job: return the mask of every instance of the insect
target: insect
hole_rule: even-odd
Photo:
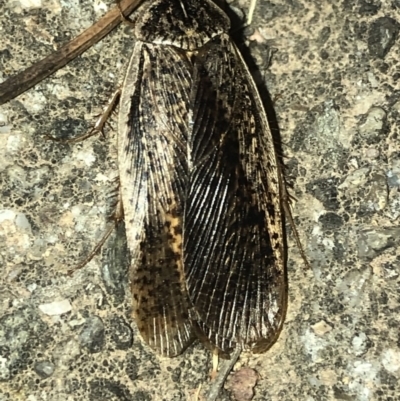
[[[131,261],[130,275],[134,315],[143,339],[158,353],[171,357],[180,354],[197,336],[219,354],[237,357],[242,348],[261,353],[271,346],[279,335],[286,314],[287,290],[285,240],[283,224],[283,210],[287,195],[270,128],[255,84],[238,49],[229,37],[230,21],[224,12],[211,0],[145,0],[135,14],[135,30],[136,42],[121,93],[118,127],[118,156],[121,200]],[[31,77],[34,66],[22,75],[0,85],[0,103],[25,90],[40,79]],[[117,21],[118,13],[110,13],[99,25],[103,33]],[[86,41],[87,45],[95,41],[96,33],[88,33],[77,42],[72,53]],[[130,11],[138,0],[122,0],[123,8]],[[57,55],[57,61],[68,51],[67,47]],[[46,64],[61,66],[61,61]]]
[[[146,0],[136,12],[134,33],[137,38],[122,89],[118,122],[118,156],[121,197],[131,262],[130,275],[134,315],[142,336],[147,343],[161,355],[176,356],[188,346],[196,335],[221,354],[226,355],[239,348],[261,352],[269,348],[278,336],[285,317],[287,298],[286,262],[282,202],[285,190],[279,162],[265,112],[254,82],[239,51],[228,35],[230,21],[224,12],[210,0]]]

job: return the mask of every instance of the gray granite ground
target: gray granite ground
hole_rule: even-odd
[[[252,26],[246,29],[247,45],[274,102],[274,122],[279,126],[288,178],[293,184],[293,214],[311,269],[307,271],[289,229],[289,307],[286,322],[278,342],[264,355],[243,354],[220,399],[240,401],[253,400],[400,400],[399,270],[400,266],[400,156],[399,133],[400,100],[399,43],[400,4],[399,0],[275,1],[259,0]],[[105,138],[94,137],[78,144],[60,144],[46,139],[44,135],[71,136],[86,132],[121,80],[133,43],[130,26],[122,26],[56,75],[0,108],[0,400],[58,401],[73,400],[191,400],[198,385],[206,382],[211,363],[209,352],[197,343],[182,356],[172,359],[160,358],[142,343],[131,320],[123,244],[116,257],[105,246],[102,257],[97,257],[70,277],[66,272],[86,257],[106,228],[116,173],[115,126],[112,122]],[[4,80],[68,41],[99,18],[111,4],[88,0],[77,2],[0,0],[0,80]],[[248,0],[234,2],[233,7],[247,11]],[[267,69],[268,47],[276,49]],[[119,271],[108,261],[116,260]],[[247,393],[237,390],[248,385]]]

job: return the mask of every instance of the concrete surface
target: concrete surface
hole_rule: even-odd
[[[289,225],[289,308],[285,326],[277,343],[264,355],[243,354],[219,400],[252,400],[347,400],[400,400],[399,270],[400,266],[400,160],[399,127],[400,105],[399,43],[400,1],[351,1],[259,0],[251,27],[245,29],[246,44],[258,66],[258,76],[262,77],[274,102],[273,124],[279,125],[288,181],[292,183],[294,217],[311,269],[306,270]],[[156,355],[141,341],[130,316],[129,290],[124,272],[127,254],[121,242],[114,258],[108,247],[83,268],[70,276],[66,273],[88,255],[106,229],[114,197],[116,171],[115,140],[115,117],[104,138],[98,136],[76,144],[62,144],[46,139],[45,134],[63,137],[78,135],[88,131],[122,78],[134,41],[129,25],[120,27],[72,63],[21,96],[0,107],[0,401],[157,400],[175,401],[192,399],[198,386],[207,382],[212,356],[197,342],[181,356],[170,360]],[[0,1],[0,81],[7,78],[56,49],[96,21],[113,3],[96,1]],[[250,392],[235,392],[235,380],[249,380]],[[247,13],[248,0],[233,2],[234,9]],[[268,46],[275,50],[267,68]]]

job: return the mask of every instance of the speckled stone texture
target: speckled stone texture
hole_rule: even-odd
[[[292,183],[294,219],[312,269],[306,270],[288,224],[289,256],[289,307],[286,323],[278,341],[265,355],[243,354],[219,400],[230,400],[282,400],[398,400],[400,396],[399,274],[400,264],[400,156],[399,127],[400,105],[399,0],[275,1],[259,0],[251,27],[245,29],[245,46],[257,65],[253,70],[261,89],[267,87],[276,113],[269,112],[273,128],[277,126],[285,159],[287,180]],[[192,400],[199,385],[207,382],[211,361],[210,353],[197,343],[182,356],[173,359],[159,358],[141,341],[130,315],[129,289],[126,274],[126,253],[121,226],[111,239],[117,246],[106,245],[101,254],[71,276],[66,273],[85,258],[105,232],[115,199],[116,154],[114,121],[104,137],[98,136],[76,144],[63,144],[46,139],[46,135],[68,138],[86,132],[122,79],[133,44],[132,28],[125,24],[49,79],[0,108],[0,401]],[[80,2],[0,0],[0,81],[8,77],[55,50],[95,22],[113,4],[90,0]],[[252,371],[248,391],[236,391],[235,380],[246,381]],[[248,0],[232,2],[233,10],[247,12]]]

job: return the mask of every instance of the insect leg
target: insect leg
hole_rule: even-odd
[[[306,255],[299,236],[294,220],[292,214],[290,204],[291,198],[286,189],[286,183],[282,182],[283,189],[282,190],[282,206],[286,217],[289,221],[292,228],[294,237],[302,258],[305,264],[305,269],[310,269],[311,267]]]
[[[49,135],[46,135],[47,139],[59,142],[66,143],[75,143],[80,142],[93,136],[99,133],[103,134],[103,130],[106,122],[115,108],[119,100],[121,92],[120,88],[115,91],[110,99],[108,104],[97,120],[94,126],[91,130],[84,134],[74,138],[68,139],[62,139],[53,137]]]
[[[246,24],[247,26],[251,24],[252,22],[253,17],[257,1],[258,0],[251,0],[251,1],[248,13]]]
[[[89,263],[94,256],[98,253],[113,231],[118,224],[123,218],[123,208],[122,204],[121,195],[119,194],[117,203],[113,217],[113,222],[111,223],[101,239],[87,257],[80,263],[72,269],[68,270],[68,274],[71,275],[78,270],[84,267],[88,263]]]
[[[214,350],[213,352],[212,359],[212,370],[210,375],[211,381],[215,380],[215,379],[217,376],[218,369],[218,365],[219,359],[218,350]]]
[[[119,10],[121,18],[121,21],[126,24],[134,27],[136,25],[128,18],[129,14],[125,14],[122,8],[121,4],[121,0],[115,0],[116,5]]]

